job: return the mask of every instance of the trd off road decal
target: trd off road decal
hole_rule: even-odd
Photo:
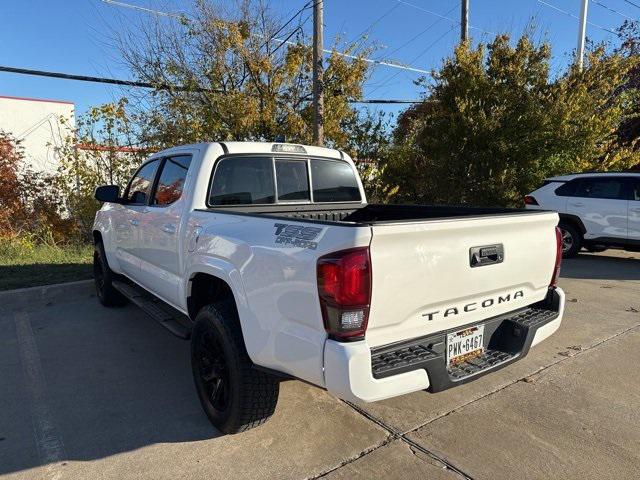
[[[275,243],[285,247],[297,247],[311,249],[315,250],[317,247],[317,242],[314,241],[322,231],[322,228],[314,227],[307,227],[298,225],[275,223]]]

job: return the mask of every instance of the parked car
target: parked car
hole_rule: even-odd
[[[200,401],[211,422],[223,432],[234,433],[259,425],[273,413],[278,396],[279,378],[300,378],[346,400],[371,402],[420,390],[437,392],[475,379],[525,357],[530,348],[558,329],[564,309],[564,294],[556,284],[560,268],[561,250],[557,213],[516,209],[368,204],[355,164],[345,153],[327,148],[274,143],[226,142],[180,146],[154,154],[135,173],[121,195],[118,185],[98,187],[95,198],[106,203],[96,215],[94,269],[98,299],[108,307],[134,302],[178,337],[191,338],[192,372]]]
[[[546,179],[542,187],[524,197],[526,209],[539,210],[543,209],[558,211],[560,218],[559,228],[562,234],[564,257],[574,257],[584,247],[591,251],[599,251],[612,247],[636,251],[640,250],[640,173],[585,173],[559,176]]]

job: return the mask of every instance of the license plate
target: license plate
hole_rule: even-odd
[[[484,325],[478,325],[476,326],[467,328],[463,330],[447,334],[446,356],[447,360],[447,366],[453,366],[483,353],[484,349],[483,342],[484,336]]]

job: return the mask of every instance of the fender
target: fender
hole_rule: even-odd
[[[191,294],[191,282],[197,273],[207,274],[225,281],[229,286],[233,294],[237,309],[243,337],[249,356],[254,363],[258,364],[257,359],[264,348],[264,340],[268,338],[272,332],[260,331],[260,324],[249,307],[244,285],[240,273],[233,264],[220,258],[199,254],[195,254],[190,257],[182,283],[182,299],[185,310],[187,299]]]
[[[560,224],[564,219],[568,223],[575,225],[583,236],[587,231],[580,217],[575,215],[564,213],[558,213],[560,218]]]

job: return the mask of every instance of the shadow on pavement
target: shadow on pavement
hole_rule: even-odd
[[[199,404],[193,384],[189,359],[189,342],[175,338],[132,306],[119,309],[106,309],[97,305],[97,299],[45,307],[28,314],[38,353],[44,383],[34,375],[30,383],[25,381],[23,370],[25,359],[18,343],[25,339],[16,338],[12,314],[0,313],[0,325],[7,326],[0,338],[0,376],[2,380],[0,408],[0,475],[39,466],[37,428],[33,431],[32,422],[46,408],[50,414],[54,429],[53,435],[64,440],[65,460],[87,461],[137,449],[151,444],[189,442],[221,436],[208,421]],[[42,398],[32,392],[39,389],[47,394]]]
[[[636,258],[631,252],[627,255],[623,252],[615,252],[617,256],[607,255],[608,251],[596,255],[583,253],[572,259],[564,259],[561,268],[561,277],[567,278],[580,279],[619,280],[640,280],[640,258]]]

